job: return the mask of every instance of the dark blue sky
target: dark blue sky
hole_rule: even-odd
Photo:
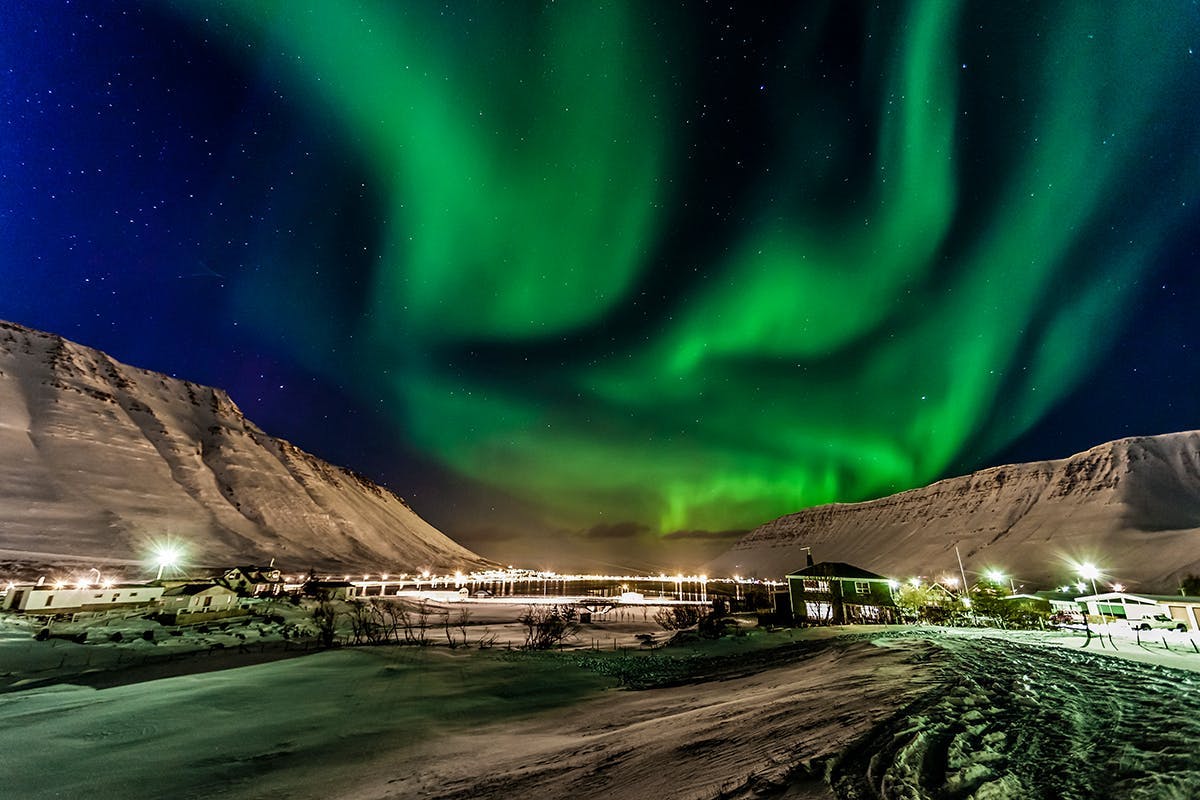
[[[63,335],[138,366],[221,387],[265,430],[390,485],[442,530],[494,557],[528,556],[555,536],[553,549],[601,554],[644,545],[646,566],[663,565],[656,543],[708,552],[770,517],[812,502],[865,499],[994,463],[1060,457],[1114,438],[1197,427],[1200,93],[1194,4],[1116,5],[1107,13],[1038,2],[1001,15],[980,4],[882,9],[835,3],[769,11],[686,4],[565,11],[538,4],[295,4],[295,18],[258,13],[254,4],[14,3],[0,28],[0,317]]]

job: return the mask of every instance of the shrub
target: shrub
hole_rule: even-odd
[[[704,619],[710,615],[710,610],[702,606],[690,605],[673,605],[657,610],[653,616],[654,620],[665,630],[683,630],[697,625]]]
[[[572,606],[556,606],[530,606],[517,621],[526,626],[526,640],[523,648],[533,650],[547,650],[576,635],[579,629],[577,610]]]

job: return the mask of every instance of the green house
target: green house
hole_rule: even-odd
[[[789,598],[793,618],[798,624],[809,625],[833,624],[892,623],[899,619],[893,595],[893,583],[890,579],[849,564],[838,562],[821,562],[787,575]]]

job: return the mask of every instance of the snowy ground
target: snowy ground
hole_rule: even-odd
[[[1118,641],[1118,652],[1074,634],[916,629],[846,628],[766,633],[653,652],[608,648],[533,655],[503,650],[400,647],[349,648],[297,658],[101,688],[63,683],[0,694],[0,796],[122,798],[188,797],[393,798],[646,798],[1200,798],[1200,654]]]

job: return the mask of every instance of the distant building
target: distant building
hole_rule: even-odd
[[[161,616],[166,624],[184,624],[243,614],[247,612],[239,606],[239,596],[234,590],[216,583],[206,582],[204,583],[190,583],[172,587],[163,592],[160,601],[162,608]]]
[[[1108,592],[1077,597],[1076,602],[1087,607],[1087,612],[1091,617],[1122,619],[1133,621],[1161,614],[1174,619],[1187,630],[1200,631],[1200,597],[1177,595],[1145,595],[1122,592]]]
[[[284,590],[284,582],[280,570],[272,566],[264,567],[247,565],[234,567],[227,570],[217,579],[218,583],[232,590],[242,596],[272,596],[282,594]]]
[[[855,566],[839,562],[823,562],[812,565],[810,556],[810,564],[805,568],[787,575],[788,593],[792,616],[800,624],[823,624],[890,623],[899,619],[893,595],[893,582],[884,577]]]
[[[2,609],[33,614],[56,614],[86,611],[90,612],[123,607],[136,607],[153,603],[163,592],[162,587],[139,584],[128,584],[91,588],[70,588],[65,586],[48,584],[36,585],[14,585],[3,598]]]
[[[353,583],[343,580],[328,580],[324,581],[316,580],[305,584],[305,590],[313,596],[319,599],[332,601],[337,600],[347,600],[356,596],[357,588]]]
[[[1076,599],[1076,593],[1052,590],[1035,591],[1032,595],[1014,595],[1018,597],[1032,597],[1045,602],[1045,606],[1037,605],[1038,610],[1048,609],[1051,614],[1080,615],[1083,611],[1083,607]]]

